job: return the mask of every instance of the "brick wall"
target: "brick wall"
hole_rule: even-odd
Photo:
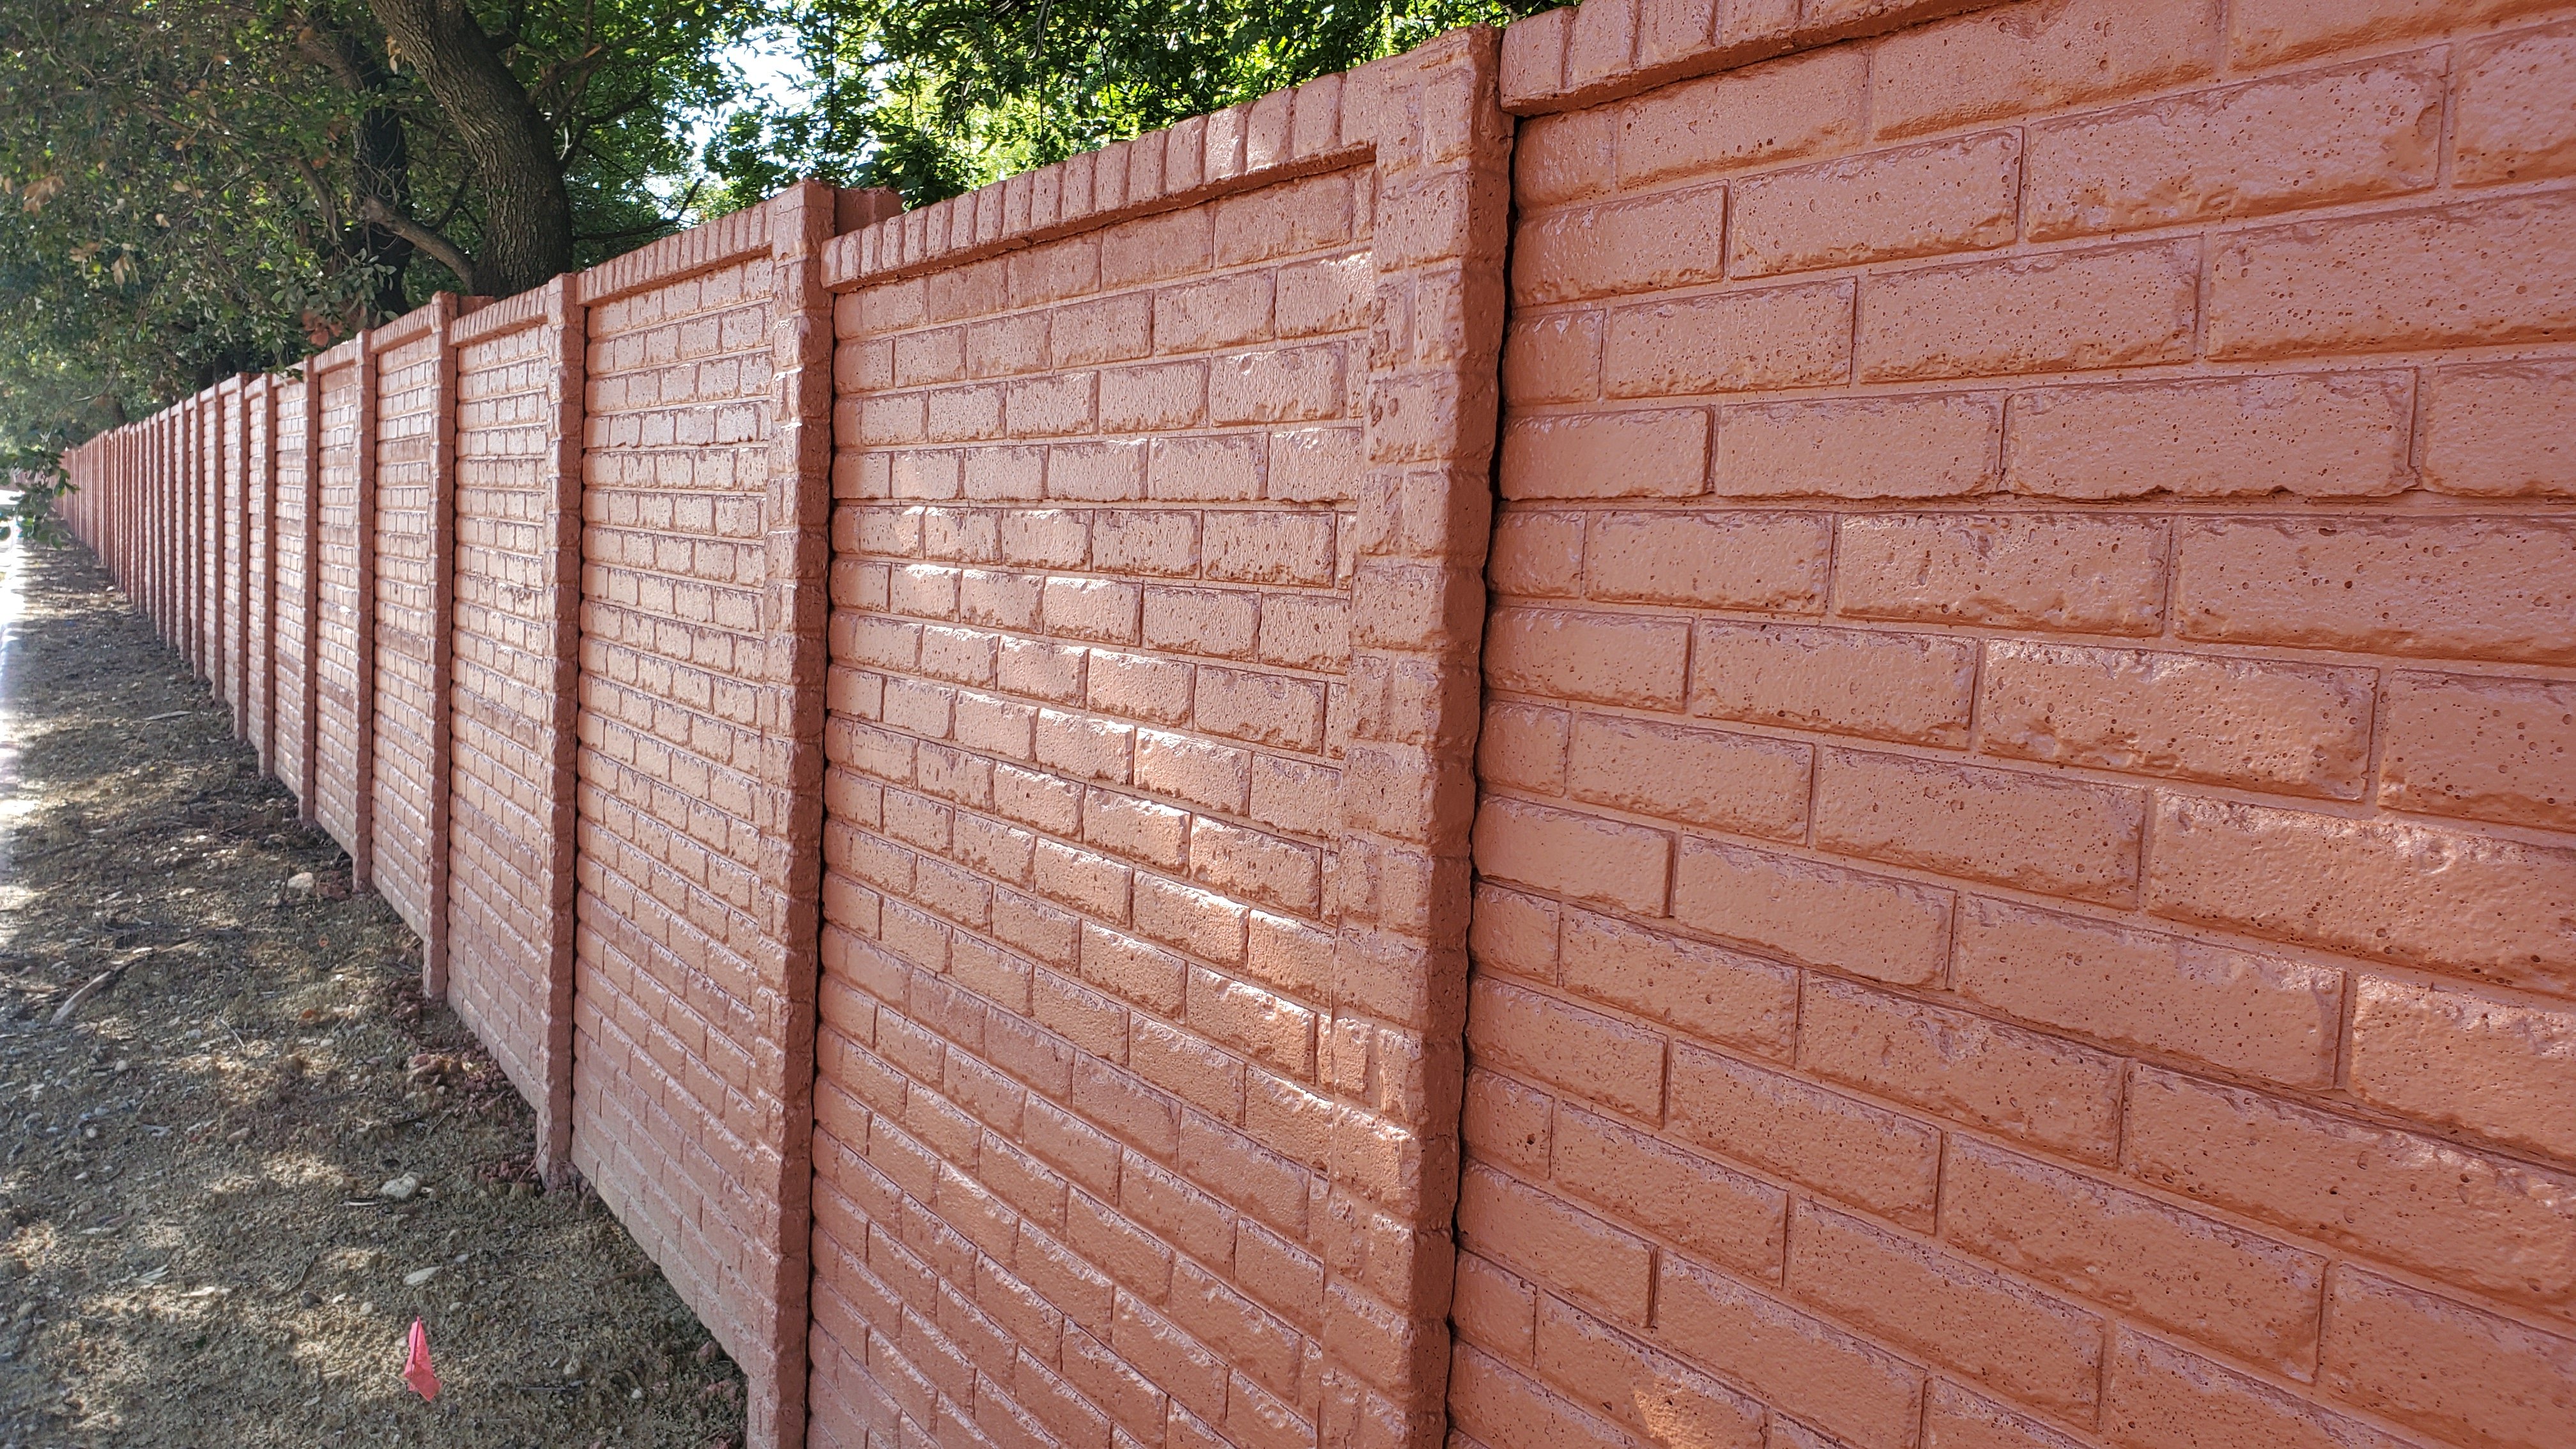
[[[2576,280],[2568,7],[2067,2],[2003,7],[1524,122],[1477,841],[1478,900],[1454,1415],[1473,1441],[1812,1445],[2576,1443],[2576,1177],[2569,711],[2576,476],[2546,399],[2569,400]]]
[[[440,995],[445,973],[449,619],[454,520],[448,456],[455,424],[452,357],[447,336],[457,310],[454,297],[442,294],[433,303],[374,333],[367,346],[375,362],[373,513],[374,536],[371,850],[374,886],[424,941],[424,980]]]
[[[570,303],[569,282],[559,282],[466,317],[456,327],[455,538],[448,998],[537,1111],[540,1166],[560,1181],[570,1144],[571,1046],[573,684],[577,667],[582,313]]]
[[[755,1438],[801,1430],[810,1081],[821,682],[819,573],[829,398],[815,251],[834,232],[842,200],[827,188],[806,186],[584,273],[576,293],[588,310],[584,450],[572,1157],[750,1375]]]
[[[541,1160],[586,1175],[750,1375],[755,1444],[1181,1444],[2143,1449],[2224,1444],[2535,1449],[2576,1446],[2576,776],[2576,459],[2557,420],[2576,391],[2576,4],[2143,0],[1592,3],[1305,86],[907,214],[814,185],[477,314],[446,300],[265,381],[227,383],[75,451],[68,516],[269,748],[272,767],[434,942],[429,973],[538,1108]]]
[[[244,647],[240,722],[243,736],[254,747],[262,770],[276,773],[274,678],[276,625],[275,598],[276,385],[272,377],[252,378],[244,388],[245,417],[241,433],[245,457],[245,543],[242,575]]]
[[[1504,196],[1490,35],[1467,36],[923,210],[839,243],[832,727],[815,1192],[814,1442],[1314,1442],[1436,1442],[1457,1083],[1455,925],[1462,924],[1468,662],[1478,608]]]
[[[312,654],[314,821],[350,853],[355,884],[371,885],[374,730],[371,717],[375,675],[374,496],[375,365],[363,334],[308,360],[319,424],[311,473],[313,599]]]
[[[276,486],[274,571],[269,592],[274,610],[272,688],[277,717],[273,774],[296,796],[307,824],[314,819],[315,708],[312,684],[316,570],[313,565],[318,517],[312,471],[318,452],[319,411],[311,404],[319,382],[309,373],[276,379]]]

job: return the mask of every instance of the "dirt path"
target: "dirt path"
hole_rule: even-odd
[[[419,999],[414,938],[379,900],[347,898],[345,860],[326,838],[297,826],[294,803],[229,736],[228,715],[123,602],[85,551],[0,547],[0,1215],[0,1449],[66,1445],[198,1446],[435,1444],[444,1446],[737,1445],[742,1421],[740,1377],[612,1218],[585,1192],[539,1193],[528,1179],[529,1114],[452,1015]],[[425,1319],[444,1393],[425,1404],[399,1380],[402,1338],[415,1316]]]

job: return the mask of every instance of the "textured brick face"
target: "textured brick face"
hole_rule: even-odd
[[[1314,1430],[1326,1305],[1297,1279],[1321,1273],[1322,1145],[1307,1136],[1331,1012],[1332,879],[1347,745],[1357,466],[1270,488],[1292,449],[1359,459],[1375,176],[1365,167],[1295,180],[1037,247],[968,285],[954,272],[866,286],[842,298],[838,374],[881,384],[844,390],[835,527],[828,915],[818,1140],[818,1370],[859,1364],[887,1387],[1016,1336],[1024,1357],[976,1360],[981,1391],[1032,1415],[1044,1410],[1160,1436],[1168,1412],[1235,1439]],[[959,1299],[959,1313],[886,1316],[916,1274]],[[1046,1317],[1043,1336],[1014,1335],[985,1316],[1019,1304]],[[1094,1357],[1140,1377],[1115,1394],[1085,1370]],[[952,1237],[956,1252],[900,1245],[921,1230]],[[1237,1266],[1247,1248],[1269,1266],[1254,1283]]]
[[[565,284],[482,313],[458,338],[455,368],[455,553],[449,921],[449,1000],[540,1113],[538,1143],[546,1168],[560,1168],[570,1143],[570,1011],[573,928],[572,715],[578,606],[580,357],[583,333]]]
[[[1194,203],[1169,167],[1220,163],[1218,132],[1160,135],[1047,174],[1111,215],[1004,256],[865,274],[839,299],[825,934],[817,1092],[813,1435],[833,1446],[989,1435],[1021,1442],[1433,1443],[1446,1302],[1463,909],[1468,662],[1492,420],[1460,372],[1493,365],[1499,339],[1500,154],[1481,37],[1457,37],[1409,71],[1396,62],[1256,104],[1341,140],[1342,168],[1236,185]],[[1121,219],[1156,187],[1189,203]]]
[[[762,1240],[760,1180],[779,1177],[786,1107],[776,1088],[785,1004],[762,933],[769,917],[758,874],[761,823],[752,812],[764,754],[761,707],[766,666],[761,622],[771,383],[771,263],[759,232],[724,264],[606,299],[588,308],[577,779],[578,864],[572,1157],[723,1337],[742,1343],[770,1297],[776,1243]]]
[[[1533,85],[1518,150],[1515,298],[1486,648],[1477,913],[1453,1422],[1475,1443],[1862,1445],[2563,1445],[2576,1406],[2576,1101],[2567,1068],[2576,1014],[2569,516],[2565,4],[2004,4],[1580,109],[1587,44],[1643,61],[1650,4],[1592,0],[1564,20],[1557,93]]]
[[[362,337],[306,364],[318,374],[319,441],[311,469],[311,502],[317,518],[312,534],[314,788],[311,808],[315,821],[351,854],[360,883],[370,880],[373,734],[371,715],[374,676],[373,453],[375,368]]]
[[[440,652],[448,534],[442,436],[451,402],[446,393],[444,311],[416,314],[378,338],[374,492],[375,506],[372,855],[376,888],[425,941],[444,935],[440,820],[446,787],[440,761],[445,732]]]

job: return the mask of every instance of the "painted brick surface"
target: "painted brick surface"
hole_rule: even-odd
[[[750,1373],[755,1444],[1745,1445],[1749,1448],[2290,1444],[2567,1449],[2576,1412],[2576,775],[2576,476],[2560,423],[2575,375],[2566,2],[1598,0],[1283,93],[909,213],[813,185],[475,315],[444,301],[271,379],[227,382],[73,451],[67,515],[359,867],[447,947],[424,965],[535,1103],[549,1174],[584,1173]]]
[[[313,404],[317,384],[309,374],[276,378],[276,484],[274,570],[270,591],[274,609],[272,684],[276,715],[273,775],[295,795],[307,824],[314,820],[315,709],[313,683],[317,509],[313,471],[317,456],[318,410]]]
[[[592,269],[574,284],[586,316],[577,780],[577,867],[571,1156],[750,1376],[753,1443],[794,1442],[803,1429],[814,953],[819,883],[823,532],[828,495],[828,306],[816,268],[845,204],[864,212],[867,202],[807,183],[755,208]]]
[[[578,640],[582,312],[570,302],[570,282],[560,282],[466,317],[456,329],[453,675],[448,898],[448,1000],[538,1112],[539,1164],[550,1180],[562,1181],[570,1152],[573,911],[573,718]]]
[[[446,343],[454,302],[443,293],[438,301],[374,332],[369,343],[376,371],[373,450],[373,651],[370,839],[373,886],[425,942],[429,979],[435,985],[443,974],[445,841],[447,711],[443,706],[448,554],[453,546],[447,433],[453,428]]]
[[[317,379],[313,401],[318,417],[309,506],[314,510],[312,596],[313,820],[349,852],[356,886],[371,885],[374,733],[372,718],[375,678],[374,496],[375,364],[363,334],[308,361],[307,368]]]
[[[827,871],[815,1148],[814,1442],[1437,1443],[1450,1274],[1472,662],[1500,323],[1502,156],[1490,33],[1464,33],[1414,56],[1322,81],[906,216],[840,243]]]
[[[2568,196],[2552,135],[2525,96],[2561,53],[2567,7],[2300,6],[2086,0],[1994,6],[1586,107],[1581,57],[1653,8],[1595,1],[1563,16],[1558,91],[1533,82],[1517,154],[1520,202],[1486,684],[1453,1422],[1472,1443],[1966,1445],[2563,1445],[2576,1441],[2576,1152],[2566,1060],[2576,992],[2563,907],[2576,881],[2565,600],[2576,587],[2561,442],[2573,253],[2540,238]]]

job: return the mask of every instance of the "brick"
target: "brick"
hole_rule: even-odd
[[[2483,676],[2454,676],[2398,671],[2387,676],[2379,798],[2388,808],[2564,830],[2576,828],[2576,685]]]
[[[2576,27],[2562,26],[2510,34],[2460,48],[2456,65],[2453,179],[2463,185],[2510,183],[2576,174],[2576,122],[2558,102],[2576,85]]]
[[[2106,1182],[1965,1139],[1953,1143],[1945,1166],[1942,1209],[1944,1241],[2013,1270],[2296,1379],[2310,1375],[2316,1354],[2324,1258],[2181,1210]]]
[[[1837,562],[1837,611],[1852,617],[2130,635],[2159,633],[2164,615],[2166,528],[2153,520],[2052,515],[1894,516],[1844,519]]]
[[[1208,411],[1211,422],[1222,424],[1292,422],[1336,418],[1350,410],[1344,350],[1340,344],[1330,343],[1222,356],[1212,361],[1209,382]]]
[[[2329,1334],[2318,1377],[2322,1387],[2342,1399],[2447,1442],[2550,1449],[2576,1420],[2576,1339],[2528,1327],[2488,1312],[2344,1266],[2338,1271],[2328,1299]]]
[[[2576,335],[2576,198],[2547,194],[2232,233],[2210,253],[2205,350],[2211,358],[2259,358],[2364,350],[2549,341]]]
[[[1816,1317],[1668,1253],[1658,1265],[1656,1326],[1659,1340],[1742,1383],[1764,1401],[1820,1425],[1857,1449],[1906,1449],[1919,1421],[1924,1377],[1914,1366]]]
[[[1565,912],[1562,952],[1562,981],[1567,990],[1674,1025],[1699,1039],[1785,1061],[1791,1051],[1797,1014],[1798,976],[1794,968],[1579,910]],[[1480,892],[1479,920],[1491,911]],[[1479,961],[1492,959],[1489,950],[1479,953]]]
[[[1189,362],[1104,370],[1099,379],[1099,428],[1105,432],[1140,432],[1196,426],[1204,420],[1207,403],[1208,376],[1205,362]]]
[[[1786,1240],[1787,1194],[1757,1179],[1694,1156],[1617,1122],[1567,1106],[1556,1113],[1552,1146],[1556,1184],[1608,1211],[1617,1221],[1643,1228],[1730,1271],[1776,1283]]]
[[[1790,1253],[1788,1277],[1791,1290],[1833,1313],[2026,1403],[2068,1417],[2089,1418],[2097,1402],[2104,1324],[2097,1316],[1927,1245],[1835,1212],[1801,1206]]]
[[[1674,870],[1672,916],[1689,927],[1803,964],[1829,967],[1900,984],[1921,984],[1937,978],[1948,951],[1951,894],[1802,859],[1685,837]]]
[[[1472,986],[1468,1017],[1467,1046],[1479,1064],[1515,1070],[1559,1086],[1577,1099],[1624,1111],[1650,1122],[1661,1116],[1664,1069],[1664,1041],[1659,1035],[1500,981],[1482,979]]]
[[[1832,748],[1819,759],[1816,793],[1815,838],[1821,848],[2034,891],[2120,904],[2135,900],[2145,810],[2143,794],[2028,773],[1995,771]]]
[[[2403,1449],[2403,1442],[2374,1428],[2208,1360],[2127,1330],[2119,1331],[2111,1354],[2102,1411],[2103,1426],[2115,1442],[2138,1449],[2197,1449],[2213,1443],[2259,1444],[2287,1449]]]
[[[1334,573],[1334,523],[1329,515],[1313,512],[1225,512],[1211,514],[1206,523],[1205,577],[1255,583],[1315,586],[1331,583]]]
[[[2077,1442],[2026,1417],[1941,1380],[1935,1380],[1927,1397],[1923,1434],[1924,1449],[2081,1449]]]
[[[1597,513],[1591,520],[1594,561],[1587,580],[1589,597],[1605,601],[1673,604],[1784,613],[1817,613],[1823,610],[1831,551],[1831,519],[1817,514],[1742,511],[1720,512]],[[1581,570],[1582,548],[1579,538],[1570,543],[1576,570]]]
[[[1772,625],[1739,625],[1711,621],[1699,624],[1694,647],[1691,710],[1697,714],[1778,726],[1956,747],[1966,744],[1977,662],[1977,645],[1962,639]]]
[[[1510,608],[1496,610],[1486,629],[1485,672],[1490,686],[1512,692],[1617,705],[1675,710],[1682,704],[1690,633],[1682,621],[1613,614]]]
[[[2034,1024],[2073,1031],[2119,1048],[2170,1054],[2294,1086],[2323,1089],[2333,1082],[2344,995],[2342,972],[1971,896],[1960,908],[1950,982],[1962,996]]]
[[[2067,0],[2053,5],[2016,5],[1897,33],[1878,45],[1871,69],[1870,115],[1876,136],[1897,137],[2093,101],[2112,100],[2212,74],[2220,57],[2219,6],[2212,0],[2183,0],[2142,13],[2116,0]]]
[[[2425,374],[2423,473],[2425,485],[2438,492],[2469,497],[2576,497],[2576,448],[2563,427],[2564,412],[2576,399],[2576,366],[2546,362],[2434,369]]]
[[[1646,1322],[1653,1254],[1645,1242],[1546,1193],[1477,1163],[1464,1173],[1458,1211],[1460,1249],[1493,1259],[1628,1324]]]
[[[1570,720],[1564,711],[1501,703],[1488,704],[1478,738],[1477,771],[1479,780],[1551,795],[1563,794]]]
[[[1323,259],[1282,267],[1275,277],[1275,331],[1284,338],[1348,331],[1364,326],[1375,291],[1375,270],[1370,257],[1364,254]]]
[[[2576,939],[2561,908],[2534,909],[2534,903],[2576,901],[2576,851],[2388,820],[2355,820],[2279,808],[2167,797],[2160,802],[2152,828],[2148,909],[2167,918],[2205,923],[2487,981],[2565,994],[2576,988]]]
[[[1490,798],[1477,813],[1474,853],[1480,872],[1650,915],[1662,914],[1671,849],[1670,838],[1665,833],[1503,798]]]
[[[1605,342],[1594,317],[1592,340],[1600,346],[1599,379],[1603,394],[1615,398],[1745,392],[1839,384],[1850,377],[1854,284],[1847,279],[1655,301],[1609,312]],[[1514,402],[1589,400],[1590,392],[1555,398],[1523,397],[1506,390]]]
[[[1526,1179],[1545,1180],[1553,1148],[1553,1100],[1546,1092],[1481,1069],[1470,1068],[1461,1119],[1463,1141],[1477,1158],[1509,1168]]]
[[[1581,514],[1538,512],[1515,508],[1504,513],[1497,520],[1487,564],[1487,582],[1495,593],[1514,596],[1572,598],[1582,593],[1585,521]]]
[[[2366,975],[2356,983],[2348,1068],[2349,1088],[2357,1098],[2414,1120],[2461,1129],[2562,1162],[2576,1161],[2576,1012],[2529,1003],[2500,1000]]]
[[[1629,1442],[1614,1426],[1580,1410],[1564,1398],[1544,1391],[1534,1380],[1475,1348],[1462,1344],[1454,1352],[1448,1399],[1463,1434],[1486,1436],[1488,1442],[1500,1444],[1527,1442],[1553,1449],[1622,1449]]]
[[[1854,983],[1815,978],[1806,985],[1800,1023],[1800,1066],[1817,1075],[2090,1160],[2107,1161],[2117,1145],[2122,1071],[2118,1059],[2047,1036],[1899,997]]]
[[[1535,417],[1515,420],[1505,428],[1501,452],[1501,492],[1505,499],[1544,498],[1690,497],[1702,493],[1707,485],[1709,420],[1705,411],[1680,410]]]
[[[1639,1434],[1666,1435],[1712,1449],[1760,1449],[1765,1415],[1760,1404],[1551,1298],[1538,1308],[1534,1355],[1541,1372],[1561,1394]]]
[[[1363,451],[1363,432],[1359,428],[1316,427],[1276,432],[1270,435],[1265,497],[1282,502],[1332,502],[1355,498]]]
[[[1863,381],[1894,381],[2096,369],[2188,360],[2192,353],[2200,285],[2200,242],[2166,240],[1871,274],[1863,288],[1856,344],[1856,376]]]
[[[1156,353],[1164,355],[1212,350],[1265,339],[1271,331],[1273,297],[1272,278],[1268,272],[1251,272],[1185,283],[1155,292],[1152,331]]]
[[[1994,248],[2015,241],[2021,181],[2021,137],[2015,131],[1998,131],[1876,153],[1746,179],[1735,187],[1728,265],[1730,276],[1747,277]]]
[[[1532,211],[1607,192],[1615,183],[1616,148],[1621,115],[1616,108],[1600,107],[1527,117],[1518,124],[1512,158],[1514,173],[1513,192],[1517,205]],[[1545,25],[1544,12],[1521,23],[1522,37],[1533,36]],[[1515,39],[1506,32],[1505,49],[1510,51]]]
[[[1105,573],[1186,576],[1198,572],[1200,555],[1200,520],[1193,512],[1160,508],[1124,510],[1104,509],[1089,513],[1091,566]]]
[[[1867,57],[1856,48],[1840,47],[1663,88],[1620,109],[1615,143],[1617,184],[1625,188],[1838,152],[1856,145],[1861,137]]]
[[[2345,48],[2379,45],[2487,25],[2519,15],[2559,8],[2550,0],[2350,0],[2247,0],[2233,9],[2229,37],[2231,57],[2239,65],[2262,65],[2303,58]]]
[[[1718,281],[1725,270],[1721,247],[1727,192],[1721,186],[1588,205],[1528,221],[1517,229],[1511,267],[1511,295],[1516,306],[1532,306],[1604,296],[1625,295]]]
[[[1938,1129],[1878,1106],[1822,1088],[1801,1078],[1677,1043],[1672,1050],[1669,1123],[1672,1132],[1718,1155],[1752,1165],[1893,1220],[1929,1229],[1933,1219],[1941,1140]]]
[[[2567,579],[2576,578],[2576,532],[2532,521],[2392,523],[2323,527],[2286,521],[2190,524],[2176,536],[2178,623],[2187,637],[2320,646],[2362,652],[2564,662],[2576,659],[2576,623],[2560,604]]]
[[[1600,394],[1603,317],[1599,312],[1573,312],[1514,321],[1507,330],[1502,363],[1503,394],[1507,408],[1536,404],[1589,401]]]
[[[2106,502],[2165,494],[2190,499],[2264,496],[2282,491],[2304,498],[2374,498],[2400,493],[2417,482],[2409,457],[2414,405],[2412,379],[2404,372],[2279,374],[2210,381],[2042,389],[2013,395],[2008,406],[2004,460],[2005,486],[2016,494]]]
[[[2273,78],[2030,127],[2024,223],[2032,240],[2048,240],[2340,204],[2430,188],[2437,176],[2445,82],[2438,57],[2406,56],[2348,68]]]
[[[2133,1071],[2122,1165],[2143,1181],[2384,1262],[2420,1270],[2458,1288],[2566,1311],[2576,1292],[2576,1178],[2475,1152],[2424,1136],[2339,1117],[2255,1093],[2203,1083],[2141,1066]]]
[[[1805,835],[1811,748],[1797,743],[1585,713],[1575,720],[1567,766],[1567,793],[1575,799],[1677,822],[1744,834],[1795,840]]]
[[[2359,797],[2371,747],[2373,676],[2363,672],[2178,653],[2093,649],[1999,641],[1989,645],[1979,715],[1979,749],[1994,755],[2336,798]]]
[[[1875,397],[1729,407],[1719,411],[1710,491],[1720,497],[1818,496],[1857,499],[1922,499],[1972,496],[1992,491],[2000,479],[1999,453],[2004,411],[2001,397],[1945,393],[1927,397]]]

